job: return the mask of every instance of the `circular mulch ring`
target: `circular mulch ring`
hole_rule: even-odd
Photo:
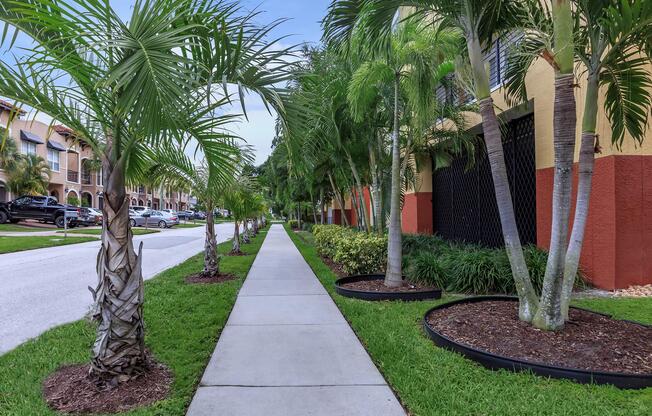
[[[542,331],[518,319],[518,303],[516,298],[505,296],[481,296],[453,301],[428,310],[424,316],[424,328],[429,337],[439,346],[457,352],[490,369],[505,369],[513,371],[530,371],[538,375],[554,378],[570,379],[581,383],[610,384],[620,388],[635,389],[652,387],[652,327],[631,321],[617,320],[609,316],[579,308],[570,308],[570,319],[562,331]]]
[[[345,277],[337,280],[335,283],[336,292],[343,296],[360,299],[373,301],[386,300],[393,300],[414,301],[430,299],[439,299],[442,293],[441,289],[418,285],[407,281],[403,286],[394,288],[387,287],[383,283],[385,275],[373,274],[375,275],[360,275]]]
[[[43,381],[43,395],[48,406],[54,410],[66,413],[80,414],[93,413],[118,413],[149,405],[167,397],[172,383],[172,374],[163,364],[151,363],[149,369],[142,375],[132,380],[118,384],[116,387],[110,389],[98,387],[95,381],[89,374],[89,364],[64,366]]]
[[[212,275],[207,275],[201,272],[186,277],[185,282],[191,284],[217,284],[238,279],[238,276],[230,273],[220,273]]]

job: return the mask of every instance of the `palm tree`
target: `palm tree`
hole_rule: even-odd
[[[224,207],[229,210],[234,221],[234,231],[232,245],[231,255],[238,255],[242,254],[240,246],[240,227],[247,218],[247,199],[251,191],[251,178],[243,174],[239,174],[233,183],[225,191],[221,197],[221,202]]]
[[[568,318],[568,308],[579,264],[590,200],[594,161],[594,154],[599,151],[596,129],[600,86],[606,89],[604,108],[612,128],[612,143],[617,146],[622,143],[626,132],[639,143],[644,140],[649,111],[652,104],[652,79],[648,67],[650,62],[649,55],[641,56],[639,51],[650,51],[652,46],[652,4],[639,0],[618,1],[612,0],[587,0],[577,2],[573,12],[575,44],[574,60],[582,65],[583,70],[579,76],[585,76],[586,84],[579,157],[577,198],[572,230],[563,262],[563,280],[556,274],[549,287],[554,283],[554,299],[547,302],[548,310],[544,313],[552,317],[542,322],[542,326],[559,329]],[[513,102],[518,103],[527,99],[524,79],[528,69],[536,58],[552,56],[550,45],[554,36],[554,11],[535,1],[528,1],[527,15],[522,19],[524,37],[509,58],[506,94]]]
[[[391,85],[393,89],[393,105],[392,150],[390,210],[387,269],[385,279],[385,286],[396,287],[403,285],[402,271],[401,216],[400,200],[402,179],[401,156],[401,113],[406,117],[411,117],[421,126],[425,126],[432,122],[435,104],[433,92],[437,83],[455,67],[450,60],[454,58],[458,39],[453,32],[444,30],[440,31],[427,30],[414,22],[404,22],[393,34],[386,50],[380,58],[365,61],[353,75],[348,91],[348,100],[354,119],[361,122],[372,101],[376,99],[379,85]],[[406,154],[409,154],[411,145],[408,140]]]
[[[267,48],[263,39],[271,28],[251,25],[251,16],[243,16],[232,4],[199,0],[136,0],[128,23],[122,20],[107,1],[27,0],[0,3],[0,19],[6,23],[5,34],[14,29],[28,35],[35,46],[16,62],[0,61],[0,94],[45,113],[74,130],[102,162],[104,178],[104,222],[100,252],[98,256],[98,286],[93,292],[95,303],[93,315],[99,322],[96,341],[93,347],[92,372],[97,378],[114,384],[134,378],[146,370],[143,315],[143,282],[141,270],[141,247],[135,252],[130,229],[125,184],[126,177],[144,170],[146,150],[174,141],[182,146],[190,140],[196,140],[206,157],[209,171],[218,168],[216,161],[222,154],[222,130],[219,122],[210,117],[221,102],[206,99],[222,90],[211,86],[234,84],[259,94],[282,114],[282,97],[273,86],[285,80],[287,65],[281,59],[287,52]],[[64,74],[69,81],[62,85],[59,81]]]
[[[26,155],[15,155],[15,161],[11,163],[7,172],[8,177],[7,184],[9,190],[15,195],[42,195],[47,193],[49,181],[51,173],[48,163],[42,157],[32,154]]]
[[[361,32],[366,40],[378,50],[388,50],[392,38],[393,22],[400,8],[404,6],[412,6],[415,12],[421,14],[428,21],[438,22],[443,26],[451,26],[459,29],[466,41],[467,51],[473,76],[473,91],[479,105],[483,123],[484,139],[490,164],[506,250],[508,255],[519,298],[519,316],[522,320],[531,321],[538,307],[538,300],[530,279],[517,228],[506,169],[500,128],[491,96],[489,78],[482,56],[483,46],[492,40],[495,32],[499,32],[504,26],[513,27],[513,20],[520,8],[519,2],[504,0],[418,0],[414,1],[396,0],[333,0],[325,24],[325,39],[344,48],[349,44],[357,32]]]
[[[206,213],[204,260],[204,268],[201,276],[207,278],[219,275],[219,269],[220,257],[217,252],[217,242],[214,219],[214,210],[219,200],[220,195],[233,181],[234,176],[243,157],[241,149],[234,144],[231,137],[225,136],[224,141],[223,157],[219,161],[219,169],[209,170],[208,164],[204,158],[198,166],[179,148],[174,146],[155,150],[150,157],[152,165],[146,172],[146,177],[156,178],[156,184],[178,187],[188,187],[191,193],[201,201]],[[230,121],[231,116],[220,116],[226,122]]]
[[[8,130],[4,128],[0,127],[0,167],[6,170],[11,170],[17,161],[20,154],[17,149],[15,141],[11,138],[7,136]]]

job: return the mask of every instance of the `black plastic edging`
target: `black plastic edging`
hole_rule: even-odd
[[[456,304],[465,303],[475,303],[494,300],[514,301],[518,299],[510,296],[479,296],[449,302],[429,309],[425,314],[423,320],[424,329],[428,336],[439,346],[461,354],[470,359],[477,362],[487,368],[495,370],[502,369],[513,371],[530,371],[535,374],[542,376],[559,379],[567,379],[586,384],[608,384],[623,389],[639,389],[652,387],[652,374],[629,374],[610,372],[601,372],[553,366],[540,363],[532,362],[509,358],[473,348],[457,342],[439,333],[427,323],[427,317],[432,311],[444,309]],[[580,308],[574,308],[609,317],[612,316]],[[632,322],[646,327],[650,326],[637,322]]]
[[[417,301],[431,299],[441,299],[442,289],[431,289],[418,291],[400,292],[392,292],[366,291],[346,288],[341,286],[343,284],[362,281],[379,280],[383,280],[386,276],[377,274],[371,274],[369,275],[360,275],[350,276],[339,279],[335,282],[335,288],[337,293],[343,296],[353,298],[371,301],[392,300]]]

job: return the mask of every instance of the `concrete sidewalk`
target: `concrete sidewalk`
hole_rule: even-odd
[[[250,416],[349,415],[387,416],[406,415],[394,395],[332,300],[315,276],[280,224],[272,226],[248,275],[187,413],[191,416],[244,415]]]

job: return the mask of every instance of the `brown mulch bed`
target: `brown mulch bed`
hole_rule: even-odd
[[[652,374],[652,328],[630,322],[617,320],[598,314],[571,308],[569,320],[562,331],[545,331],[537,329],[518,319],[518,303],[511,301],[484,301],[482,302],[457,304],[447,308],[434,311],[426,317],[428,324],[443,335],[455,341],[473,348],[509,358],[555,366],[590,371],[635,374]]]
[[[327,257],[323,256],[320,256],[323,262],[339,277],[345,277],[348,275],[343,270],[341,265],[335,262],[331,259]]]
[[[349,289],[371,292],[413,292],[430,290],[434,290],[434,287],[427,286],[416,283],[404,281],[403,285],[399,287],[386,287],[383,280],[366,280],[362,281],[346,283],[339,286]]]
[[[172,381],[172,374],[164,365],[155,363],[150,363],[149,369],[142,375],[132,380],[121,383],[113,388],[100,388],[89,374],[89,364],[65,366],[61,368],[47,378],[43,383],[43,395],[49,407],[57,411],[76,414],[95,413],[117,413],[148,405],[163,399],[168,395]]]
[[[221,273],[210,275],[200,272],[186,277],[185,282],[191,284],[210,284],[221,283],[238,279],[238,276],[230,273]]]

